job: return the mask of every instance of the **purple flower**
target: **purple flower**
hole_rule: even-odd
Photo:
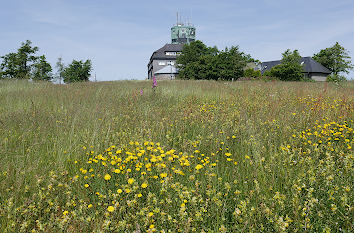
[[[143,89],[140,90],[140,94],[142,97],[143,93]]]
[[[155,76],[153,76],[153,83],[152,88],[158,87],[157,86],[157,81]]]

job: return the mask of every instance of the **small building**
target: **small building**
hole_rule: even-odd
[[[166,44],[161,48],[153,52],[148,64],[148,79],[152,79],[156,72],[168,66],[174,66],[174,67],[176,71],[176,61],[177,57],[181,52],[183,48],[183,44]]]
[[[193,41],[195,41],[195,32],[196,30],[194,26],[190,24],[185,24],[178,21],[178,15],[177,18],[177,24],[171,28],[171,44],[166,44],[152,54],[148,63],[148,79],[152,79],[155,74],[157,79],[174,79],[178,73],[178,69],[176,67],[176,60],[178,55],[181,54],[184,44],[188,44]]]
[[[310,57],[302,57],[300,61],[302,63],[300,63],[303,67],[303,73],[305,77],[312,79],[316,81],[326,81],[327,76],[331,74],[331,71]],[[261,72],[262,74],[266,71],[277,65],[281,64],[281,60],[280,60],[275,61],[261,62]]]

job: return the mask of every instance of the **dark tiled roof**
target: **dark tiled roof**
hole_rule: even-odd
[[[183,44],[166,44],[161,48],[157,50],[154,52],[153,53],[150,59],[150,63],[152,60],[161,59],[175,59],[176,57],[177,56],[166,55],[165,52],[181,52],[183,48]]]
[[[330,74],[331,72],[331,71],[310,57],[302,57],[300,62],[303,64],[304,72],[307,73],[319,73]],[[262,62],[262,73],[263,73],[268,70],[277,65],[281,64],[281,60],[278,60],[276,61]]]

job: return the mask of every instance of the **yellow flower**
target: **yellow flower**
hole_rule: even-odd
[[[129,184],[133,184],[135,181],[135,179],[133,178],[129,178],[128,181]]]
[[[201,170],[199,169],[203,168],[203,166],[199,164],[197,165],[196,165],[195,169],[197,170]]]
[[[167,177],[167,173],[162,173],[161,172],[160,177],[163,178]]]
[[[112,212],[116,209],[112,206],[108,206],[107,210],[108,212]]]
[[[104,176],[105,181],[106,180],[110,180],[111,179],[111,175],[107,174]]]
[[[148,184],[144,182],[141,186],[142,188],[146,188],[148,185]]]
[[[228,157],[231,156],[231,153],[226,153],[224,154]]]
[[[130,193],[132,191],[129,189],[125,189],[126,194],[127,193]]]
[[[136,196],[141,197],[142,197],[142,194],[140,193]]]
[[[119,192],[119,194],[123,192],[122,189],[118,189],[117,192],[118,194]]]
[[[119,173],[122,171],[119,169],[115,169],[114,172],[118,174]]]
[[[88,208],[92,208],[92,206],[94,205],[90,204],[89,203]]]
[[[152,224],[148,227],[151,229],[155,228],[154,227],[154,224]]]
[[[89,187],[89,184],[85,184],[84,187],[87,188]]]
[[[68,211],[64,211],[63,214],[65,217],[69,212]]]
[[[148,215],[149,217],[153,216],[153,212],[149,212]]]

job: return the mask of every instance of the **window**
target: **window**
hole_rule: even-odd
[[[176,52],[165,52],[166,55],[171,56],[175,56],[176,54]]]
[[[167,64],[170,65],[174,65],[176,63],[173,61],[168,61]]]
[[[163,66],[167,64],[164,62],[158,62],[158,65]]]

